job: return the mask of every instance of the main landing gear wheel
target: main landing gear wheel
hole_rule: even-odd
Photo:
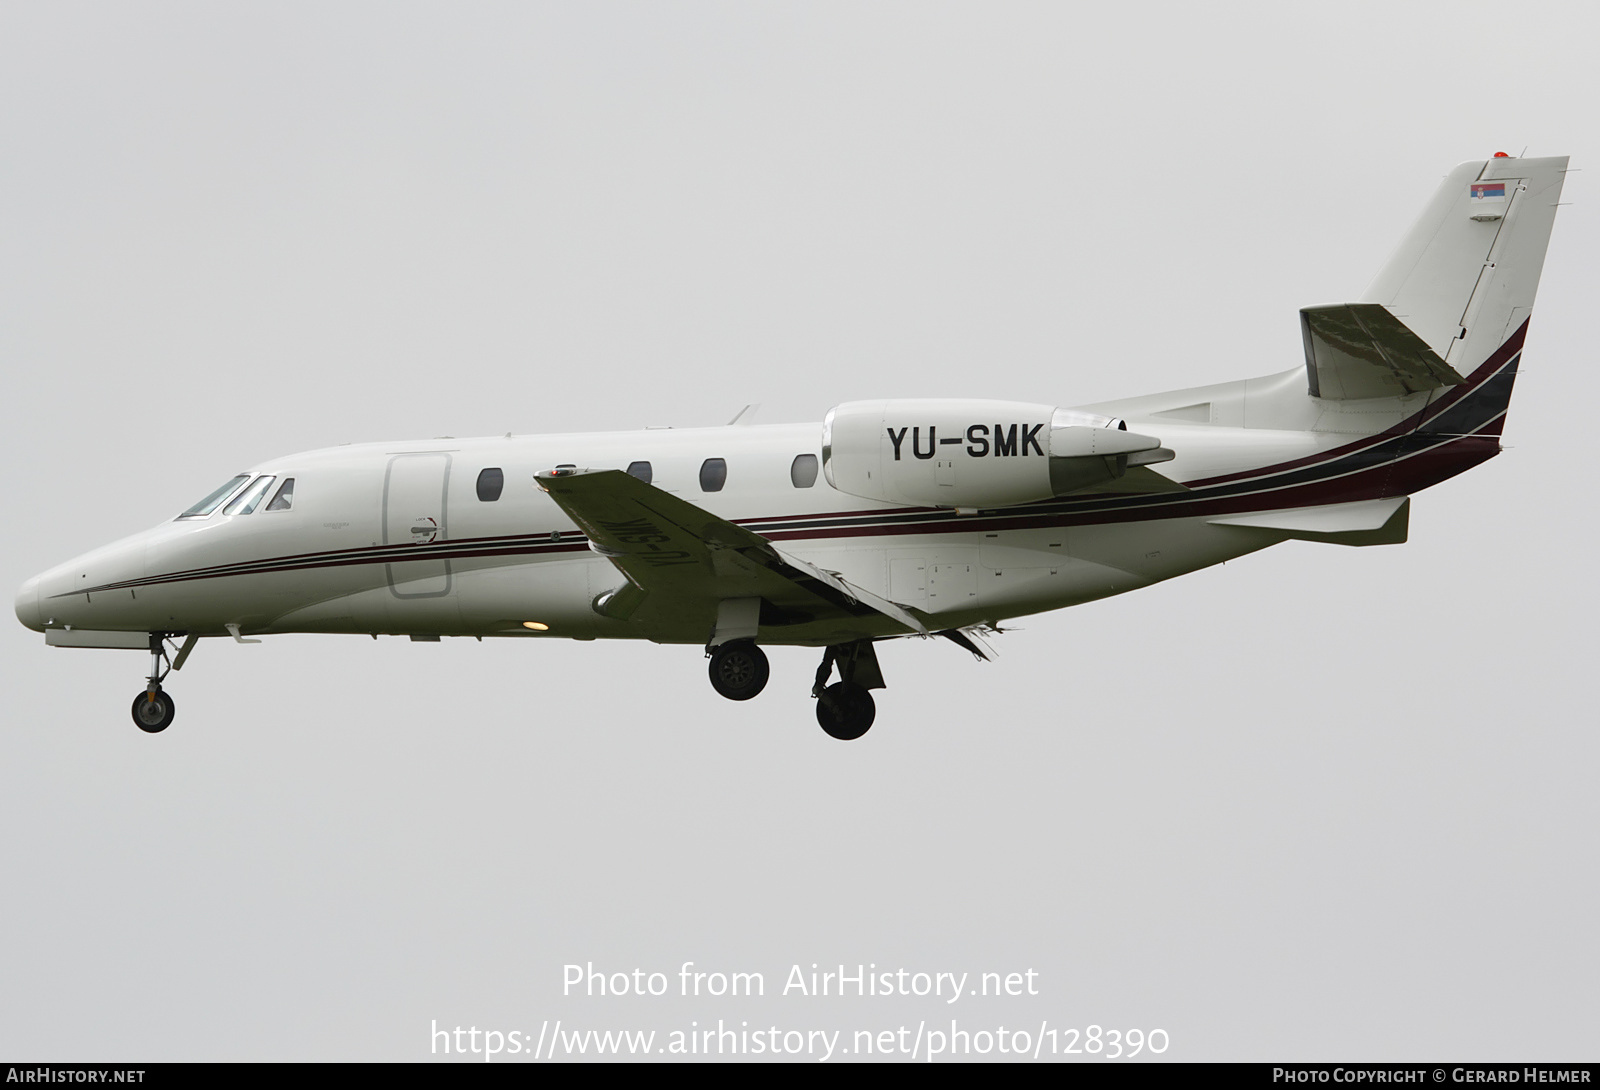
[[[733,700],[748,700],[758,695],[765,688],[771,672],[766,655],[756,644],[746,640],[738,640],[719,646],[712,652],[709,665],[709,675],[712,686],[723,697]]]
[[[841,740],[854,740],[865,734],[873,724],[875,717],[875,703],[869,691],[861,686],[851,682],[840,682],[827,687],[817,698],[816,717],[823,730],[833,738]]]
[[[175,706],[171,697],[161,689],[154,692],[142,691],[134,700],[131,711],[134,722],[143,731],[149,733],[159,733],[169,726],[175,715]]]

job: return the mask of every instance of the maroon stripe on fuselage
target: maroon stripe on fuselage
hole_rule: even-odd
[[[1204,517],[1332,504],[1408,494],[1465,471],[1500,452],[1497,438],[1486,434],[1448,438],[1426,449],[1350,473],[1295,485],[1263,488],[1248,493],[1175,500],[1158,505],[1087,511],[1058,510],[1022,515],[955,516],[916,522],[887,523],[871,521],[849,525],[763,533],[773,542],[937,534],[1079,526]],[[498,548],[453,548],[411,557],[386,553],[394,547],[365,547],[347,554],[302,554],[219,567],[177,572],[93,588],[89,592],[247,575],[390,563],[585,552],[588,541],[521,543],[506,539]],[[470,539],[481,543],[497,539]]]
[[[1500,453],[1496,437],[1475,435],[1450,439],[1425,450],[1342,476],[1242,494],[1176,501],[1153,507],[1077,512],[1066,511],[1007,517],[1003,515],[956,517],[940,522],[842,527],[790,532],[777,531],[763,535],[775,541],[877,536],[893,536],[1080,526],[1218,516],[1352,502],[1408,494],[1452,477]]]
[[[1185,482],[1191,489],[1271,475],[1335,459],[1413,431],[1422,426],[1428,417],[1437,415],[1474,390],[1508,363],[1522,349],[1528,324],[1526,319],[1521,326],[1478,368],[1468,378],[1466,383],[1450,388],[1437,399],[1432,399],[1415,413],[1384,431],[1331,450],[1290,461],[1214,477]]]
[[[795,541],[1077,526],[1203,517],[1332,504],[1409,494],[1458,474],[1498,454],[1503,413],[1489,419],[1472,435],[1448,437],[1415,452],[1404,452],[1362,469],[1295,484],[1271,485],[1271,478],[1316,465],[1331,465],[1350,455],[1401,438],[1472,392],[1507,365],[1523,346],[1527,321],[1463,383],[1383,432],[1316,454],[1265,467],[1186,482],[1190,489],[1199,490],[1226,483],[1260,480],[1260,487],[1253,491],[1187,499],[1163,496],[1159,502],[1093,510],[1054,509],[1013,514],[991,512],[983,516],[959,516],[933,508],[894,508],[770,516],[735,521],[745,527],[808,521],[856,519],[852,524],[758,531],[771,541]],[[365,565],[584,552],[588,539],[566,540],[562,532],[553,542],[548,534],[498,535],[441,542],[410,556],[399,543],[345,550],[313,552],[186,570],[67,592],[73,594],[245,575]]]

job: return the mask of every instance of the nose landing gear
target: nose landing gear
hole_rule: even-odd
[[[132,718],[139,729],[147,733],[159,733],[168,727],[175,716],[175,706],[173,700],[161,687],[161,683],[173,667],[168,664],[165,643],[166,633],[150,633],[149,647],[152,658],[146,689],[135,698],[131,710]],[[186,645],[185,654],[192,643]]]

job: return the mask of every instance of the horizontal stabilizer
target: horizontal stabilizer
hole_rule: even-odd
[[[1463,383],[1465,379],[1442,359],[1428,344],[1380,303],[1353,303],[1304,308],[1300,310],[1310,395],[1333,399],[1392,397]]]
[[[1268,531],[1279,537],[1349,545],[1399,544],[1407,540],[1409,517],[1409,497],[1402,496],[1314,507],[1288,509],[1210,519],[1208,524]]]

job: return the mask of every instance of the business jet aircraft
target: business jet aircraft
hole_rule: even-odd
[[[131,711],[138,727],[154,734],[171,724],[175,705],[162,684],[203,638],[303,632],[552,639],[630,638],[705,646],[713,689],[734,701],[758,696],[769,676],[762,644],[823,648],[813,692],[819,724],[834,738],[859,738],[874,722],[873,689],[885,687],[873,642],[905,636],[941,636],[982,658],[982,635],[1007,619],[1119,594],[1292,539],[1365,546],[1406,540],[1410,495],[1496,455],[1568,159],[1500,155],[1455,167],[1360,301],[1301,310],[1305,366],[1267,377],[1073,408],[1005,401],[893,399],[840,403],[818,424],[380,443],[288,455],[234,476],[172,520],[30,578],[15,601],[18,618],[53,646],[148,649],[151,672]]]

